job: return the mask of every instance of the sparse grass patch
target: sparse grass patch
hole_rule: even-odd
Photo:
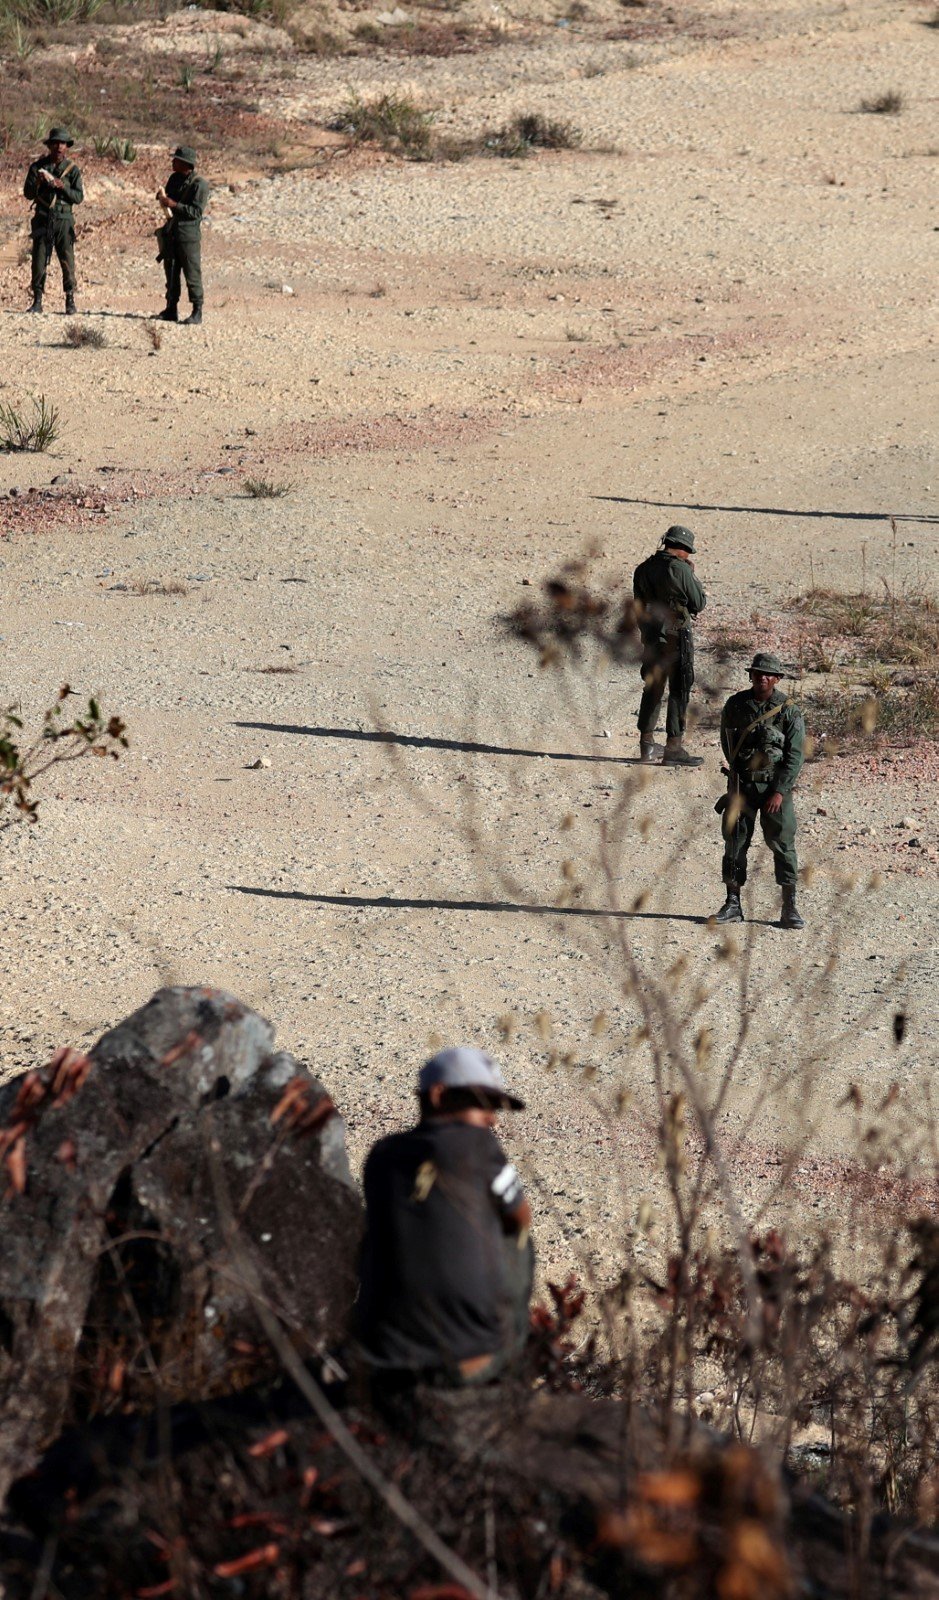
[[[892,88],[875,97],[862,99],[858,107],[859,113],[887,115],[898,115],[905,107],[905,98],[902,92]]]
[[[272,499],[284,497],[289,494],[294,486],[292,483],[260,478],[248,478],[243,481],[243,487],[248,497],[255,499]]]
[[[21,410],[11,404],[7,405],[0,404],[0,452],[45,452],[55,442],[59,433],[59,415],[57,407],[41,395],[32,399],[32,411]]]
[[[130,582],[127,586],[128,592],[140,597],[158,596],[163,597],[175,597],[188,595],[190,591],[187,585],[180,580],[141,579]]]
[[[854,641],[867,661],[919,666],[932,662],[939,654],[939,602],[930,594],[918,591],[913,595],[896,595],[888,589],[882,597],[864,593],[844,593],[817,587],[789,601],[787,607],[810,620],[816,631],[816,640],[844,639]]]
[[[71,322],[66,329],[63,344],[73,348],[82,348],[89,347],[97,349],[105,347],[108,341],[104,332],[100,329],[87,323]]]
[[[589,339],[589,331],[569,325],[565,327],[565,339],[569,342],[587,342]]]
[[[162,345],[163,337],[163,331],[159,323],[152,321],[148,321],[145,326],[146,335],[153,352],[159,351]]]
[[[249,670],[262,675],[295,675],[301,670],[298,666],[291,664],[273,664]]]
[[[433,154],[432,141],[433,113],[424,110],[408,95],[396,92],[385,93],[370,101],[366,101],[352,91],[344,109],[329,125],[333,131],[344,132],[354,143],[374,143],[384,150],[402,154],[413,160],[430,160]]]

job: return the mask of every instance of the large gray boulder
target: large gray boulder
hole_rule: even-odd
[[[47,1068],[15,1078],[0,1090],[0,1499],[64,1425],[98,1413],[221,1394],[260,1377],[275,1364],[252,1309],[259,1288],[303,1354],[316,1354],[343,1335],[353,1297],[362,1211],[346,1158],[343,1123],[323,1086],[287,1054],[274,1052],[272,1026],[229,994],[205,989],[168,988],[99,1041],[89,1056],[63,1049]]]

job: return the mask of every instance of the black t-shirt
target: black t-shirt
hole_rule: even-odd
[[[371,1150],[364,1169],[366,1219],[355,1330],[369,1360],[378,1366],[413,1369],[450,1367],[466,1359],[515,1347],[524,1329],[532,1270],[531,1241],[502,1225],[524,1196],[520,1182],[492,1130],[433,1118],[408,1131],[382,1139]]]

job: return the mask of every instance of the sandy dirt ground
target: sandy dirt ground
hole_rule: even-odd
[[[583,18],[456,57],[298,57],[270,30],[257,107],[302,132],[308,157],[297,171],[211,157],[204,327],[168,327],[154,351],[145,318],[162,304],[152,191],[167,168],[156,146],[127,166],[76,150],[87,179],[78,244],[81,315],[107,335],[105,348],[70,349],[53,276],[43,319],[29,318],[21,162],[4,157],[0,198],[0,403],[42,393],[61,410],[61,436],[47,455],[0,455],[3,695],[35,719],[64,678],[124,715],[133,746],[121,764],[60,770],[46,791],[40,825],[4,834],[0,1048],[4,1073],[40,1063],[55,1044],[89,1042],[166,982],[220,984],[273,1018],[281,1041],[318,1071],[346,1113],[353,1158],[408,1115],[415,1067],[435,1039],[476,1041],[497,1051],[529,1106],[507,1135],[536,1197],[542,1265],[609,1267],[643,1196],[656,1194],[653,1075],[635,1001],[623,994],[624,948],[644,972],[673,973],[678,1004],[703,989],[695,1025],[711,1028],[713,1079],[732,1052],[742,1002],[748,1026],[719,1123],[745,1210],[769,1215],[784,1153],[799,1145],[799,1214],[823,1218],[871,1187],[854,1160],[878,1099],[897,1082],[894,1132],[904,1159],[926,1146],[935,1091],[938,756],[928,744],[812,762],[798,790],[806,933],[784,934],[765,850],[756,849],[738,960],[705,920],[722,902],[716,798],[722,787],[713,717],[694,734],[701,770],[636,772],[637,673],[613,668],[562,687],[500,624],[558,564],[596,543],[603,575],[622,580],[676,519],[696,529],[709,606],[700,631],[702,677],[716,678],[707,635],[725,624],[747,639],[729,683],[743,685],[746,651],[792,632],[784,602],[812,584],[929,586],[939,543],[936,273],[939,39],[929,4],[708,1],[675,25],[615,6],[636,37]],[[347,147],[327,124],[352,84],[361,95],[407,87],[449,132],[476,132],[529,109],[568,118],[584,131],[583,147],[519,160],[414,163]],[[185,15],[141,27],[155,48],[196,49],[232,19]],[[627,787],[634,789],[610,890],[598,868],[599,835]],[[905,98],[900,115],[860,115],[859,101],[895,87]],[[283,499],[252,500],[242,485],[252,475],[291,486]],[[567,911],[555,907],[571,875],[583,888]],[[850,1083],[862,1086],[864,1111],[843,1104]],[[892,1037],[895,1012],[909,1016],[902,1046]]]

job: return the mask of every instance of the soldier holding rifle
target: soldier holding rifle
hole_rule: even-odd
[[[33,302],[28,311],[41,315],[47,270],[53,251],[57,256],[61,267],[65,301],[65,315],[76,314],[75,298],[76,280],[74,249],[75,231],[72,207],[83,202],[84,194],[80,170],[67,154],[74,141],[65,128],[54,127],[45,142],[48,154],[35,160],[29,167],[24,184],[24,195],[34,206],[31,228],[32,250],[32,286]]]
[[[785,670],[775,653],[757,652],[749,670],[751,688],[735,694],[725,703],[721,723],[721,745],[727,763],[728,789],[715,808],[722,816],[724,847],[722,873],[726,891],[725,902],[715,919],[718,924],[744,922],[739,892],[747,877],[747,856],[758,816],[764,838],[774,857],[775,876],[782,893],[781,927],[800,930],[805,925],[795,902],[798,867],[795,845],[796,821],[792,792],[803,766],[805,734],[803,713],[776,687]]]

